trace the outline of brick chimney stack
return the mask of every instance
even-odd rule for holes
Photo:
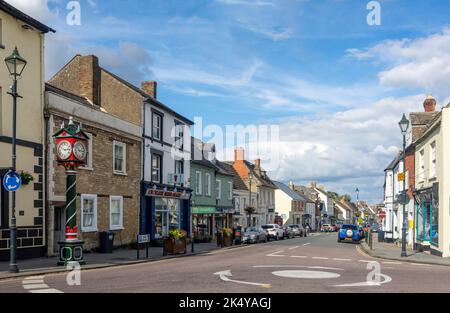
[[[311,184],[311,188],[315,188],[313,189],[317,188],[317,182],[316,181],[312,181]]]
[[[435,112],[436,108],[436,102],[435,98],[431,95],[429,95],[426,99],[423,104],[425,112],[429,113],[431,112]]]
[[[153,99],[157,99],[157,82],[155,81],[145,81],[141,83],[141,89],[146,93],[152,97]]]
[[[244,160],[245,150],[241,147],[236,147],[234,153],[234,161],[237,162],[243,162]]]
[[[101,70],[99,64],[99,60],[97,56],[93,55],[89,55],[87,56],[80,56],[78,78],[79,90],[79,94],[89,100],[94,104],[99,105],[101,104],[101,97],[100,99],[101,91]]]

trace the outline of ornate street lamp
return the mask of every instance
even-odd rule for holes
[[[406,175],[403,179],[403,189],[402,193],[403,215],[402,238],[402,246],[401,257],[407,257],[406,248],[406,233],[407,227],[406,204]],[[406,136],[409,126],[409,120],[407,119],[405,114],[403,114],[403,116],[399,124],[403,138],[403,172],[405,175],[406,171],[405,161],[406,147]]]
[[[11,172],[15,173],[16,169],[16,139],[17,135],[16,131],[17,107],[17,98],[22,98],[17,92],[17,82],[26,66],[27,62],[25,59],[20,56],[20,55],[16,46],[12,54],[4,59],[9,72],[13,80],[13,84],[11,87],[11,92],[7,92],[13,97],[13,119],[12,123],[13,127],[12,132],[12,165]],[[10,229],[10,260],[9,271],[12,273],[16,273],[20,271],[17,265],[17,238],[16,207],[16,192],[12,192],[12,215]]]
[[[248,214],[248,223],[247,223],[250,228],[251,225],[251,215],[253,210],[252,209],[252,186],[253,176],[252,172],[250,172],[248,173],[249,191],[249,203],[247,212]]]

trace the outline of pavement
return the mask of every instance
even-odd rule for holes
[[[290,293],[386,293],[409,292],[448,292],[450,288],[450,268],[446,266],[413,263],[378,259],[366,254],[358,244],[344,243],[337,243],[337,235],[332,233],[252,245],[241,246],[231,249],[217,249],[207,252],[182,258],[160,259],[150,262],[93,269],[79,272],[79,281],[72,280],[68,273],[49,273],[41,276],[25,277],[18,277],[0,281],[0,292],[13,293],[150,293],[241,293],[245,294]],[[76,273],[69,273],[75,278]]]
[[[426,252],[420,252],[407,248],[407,257],[401,257],[401,247],[398,246],[392,243],[378,242],[377,233],[373,233],[373,237],[372,250],[369,245],[364,242],[361,243],[361,247],[365,253],[373,257],[389,260],[413,263],[424,264],[437,265],[450,266],[450,258],[444,258],[437,256],[431,254]]]
[[[94,252],[89,252],[84,254],[86,265],[82,265],[82,269],[94,269],[114,266],[149,262],[161,259],[168,259],[176,257],[184,257],[207,252],[221,248],[214,242],[209,243],[199,243],[194,245],[194,253],[191,252],[191,247],[189,244],[187,253],[183,254],[163,256],[163,247],[149,247],[149,258],[146,259],[146,249],[140,249],[140,260],[137,259],[137,249],[116,249],[110,254],[106,254]],[[67,272],[66,267],[56,265],[60,257],[45,257],[25,260],[18,260],[18,265],[20,269],[20,273],[9,273],[9,262],[0,262],[0,280],[5,279],[35,275],[41,275],[50,273]],[[233,246],[229,248],[234,248],[239,246]]]

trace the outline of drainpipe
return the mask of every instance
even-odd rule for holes
[[[44,116],[45,124],[44,122],[45,134],[45,139],[44,137],[45,146],[43,147],[44,159],[44,214],[45,218],[44,225],[46,225],[44,233],[44,241],[47,247],[45,255],[48,257],[49,255],[49,231],[48,233],[49,227],[48,223],[52,223],[52,221],[48,221],[49,217],[49,203],[48,198],[49,200],[48,189],[48,171],[49,167],[48,160],[48,150],[50,146],[50,139],[49,141],[50,136],[49,131],[50,131],[49,122],[50,115],[48,111],[44,110]],[[53,246],[51,248],[53,251]],[[46,94],[43,95],[46,97]]]

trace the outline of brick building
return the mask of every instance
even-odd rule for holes
[[[143,92],[99,66],[98,58],[94,56],[83,56],[77,55],[50,80],[46,87],[46,99],[45,114],[47,129],[47,141],[48,151],[46,160],[48,180],[47,212],[46,216],[47,222],[48,254],[52,255],[57,251],[58,241],[64,237],[65,215],[65,177],[64,168],[55,163],[55,146],[52,136],[60,127],[61,123],[67,123],[71,115],[76,124],[82,123],[82,128],[90,138],[88,153],[88,165],[78,170],[77,181],[77,222],[81,239],[85,241],[84,248],[88,250],[97,248],[99,244],[99,232],[111,230],[115,233],[114,246],[127,245],[134,241],[139,232],[140,188],[142,173],[142,120],[141,115],[143,104],[146,98]]]

